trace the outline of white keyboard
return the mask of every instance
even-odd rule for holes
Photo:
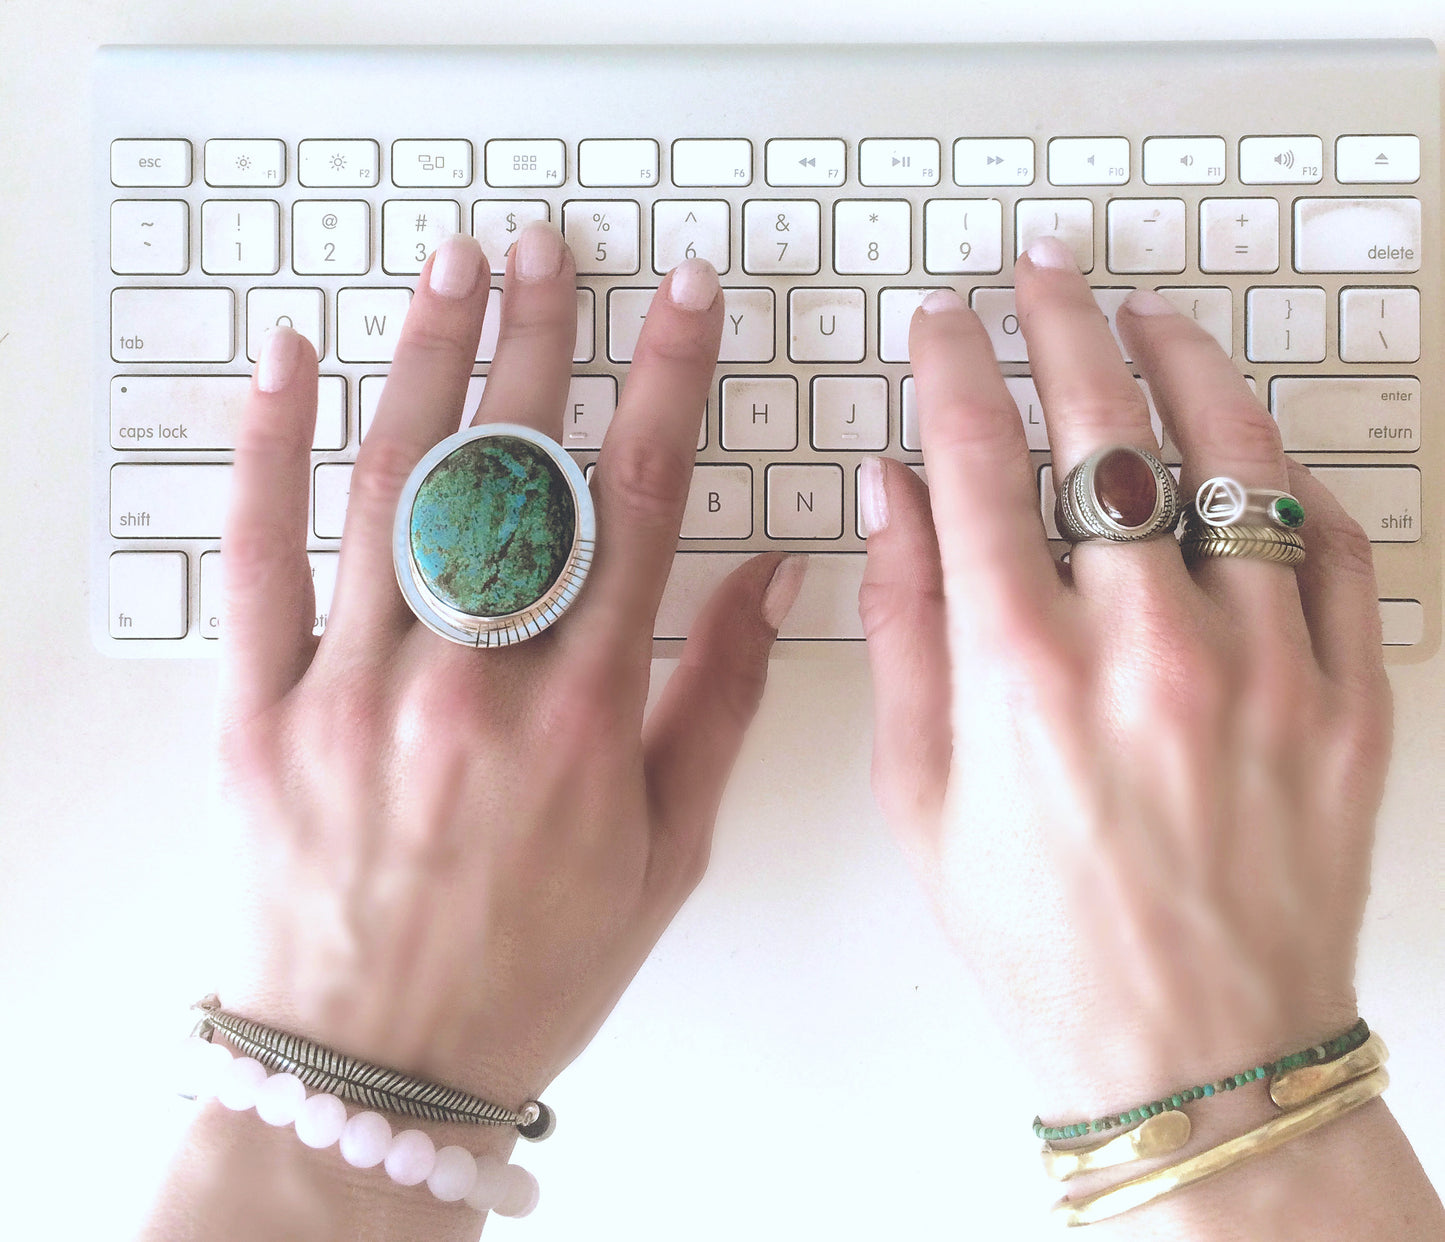
[[[930,288],[955,286],[985,321],[1026,425],[1046,516],[1053,510],[1047,447],[1010,286],[1013,257],[1044,231],[1071,244],[1107,316],[1138,285],[1158,288],[1215,335],[1275,414],[1287,449],[1311,465],[1374,539],[1387,656],[1422,660],[1440,646],[1445,318],[1442,302],[1439,76],[1433,44],[1397,42],[1186,45],[406,49],[104,48],[95,71],[96,315],[92,632],[103,652],[124,656],[208,655],[218,647],[220,534],[240,402],[262,332],[284,317],[312,340],[322,361],[309,540],[320,630],[324,629],[351,475],[421,263],[442,235],[470,228],[500,274],[512,236],[533,217],[559,222],[578,262],[578,335],[563,437],[584,468],[596,459],[648,300],[661,275],[688,254],[704,255],[722,272],[728,317],[673,577],[657,623],[657,655],[671,655],[710,586],[745,557],[770,547],[814,553],[803,595],[783,633],[783,654],[859,639],[857,467],[867,454],[886,453],[923,467],[906,342],[910,313]],[[501,298],[493,293],[467,405],[471,417],[495,346]]]

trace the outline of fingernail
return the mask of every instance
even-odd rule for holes
[[[1152,316],[1177,313],[1177,308],[1162,295],[1151,289],[1139,288],[1130,293],[1124,300],[1123,304],[1133,314],[1143,316]]]
[[[547,220],[536,220],[525,227],[517,243],[513,271],[524,282],[537,282],[553,278],[560,272],[565,248],[564,240],[559,230]]]
[[[966,304],[963,298],[952,288],[941,288],[929,293],[920,303],[920,309],[926,313],[948,312],[966,309]]]
[[[269,393],[275,393],[284,387],[292,375],[297,360],[300,336],[294,329],[286,325],[277,325],[267,331],[263,338],[256,367],[255,381],[259,390]]]
[[[449,236],[437,246],[432,262],[429,280],[431,290],[441,296],[453,299],[462,299],[474,291],[481,268],[482,250],[478,241],[468,234],[458,233]]]
[[[1028,247],[1026,252],[1031,262],[1037,266],[1049,268],[1079,271],[1079,267],[1072,250],[1057,237],[1046,235],[1038,238]]]
[[[684,261],[673,269],[670,280],[670,298],[675,304],[693,311],[702,311],[711,306],[720,291],[720,284],[716,270],[708,261],[700,258],[692,258]]]
[[[786,556],[775,570],[763,597],[761,605],[761,615],[768,627],[776,631],[780,628],[797,600],[807,568],[808,558],[804,553]]]
[[[859,500],[859,515],[864,537],[868,537],[885,528],[889,520],[889,515],[882,458],[867,458],[861,464],[858,478]]]

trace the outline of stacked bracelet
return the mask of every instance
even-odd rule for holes
[[[410,1187],[424,1182],[435,1198],[445,1202],[463,1201],[475,1209],[518,1218],[534,1210],[540,1196],[536,1179],[523,1168],[488,1157],[479,1158],[459,1146],[443,1146],[439,1151],[426,1133],[413,1129],[393,1135],[389,1122],[377,1112],[367,1111],[348,1116],[344,1102],[332,1093],[307,1094],[306,1085],[294,1074],[285,1071],[269,1074],[261,1061],[249,1056],[235,1057],[227,1047],[194,1035],[186,1044],[181,1093],[192,1099],[214,1099],[233,1111],[255,1110],[270,1126],[293,1126],[300,1141],[316,1150],[339,1144],[341,1156],[356,1169],[382,1165],[394,1183]]]

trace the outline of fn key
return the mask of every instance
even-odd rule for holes
[[[187,624],[187,566],[185,553],[180,552],[114,553],[110,558],[109,607],[109,632],[113,639],[178,639],[185,636]]]

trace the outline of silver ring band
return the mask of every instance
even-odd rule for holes
[[[1290,493],[1272,489],[1248,488],[1230,476],[1214,476],[1201,483],[1192,501],[1183,508],[1183,520],[1186,527],[1201,524],[1219,528],[1240,525],[1260,526],[1265,525],[1287,530],[1296,530],[1305,523],[1305,511],[1298,499]]]

